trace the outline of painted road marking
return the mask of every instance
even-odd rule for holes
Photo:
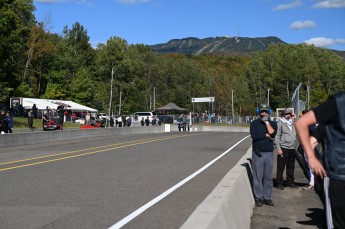
[[[29,158],[20,160],[12,161],[8,162],[0,163],[0,166],[3,165],[13,164],[28,161],[35,160],[52,157],[58,156],[71,154],[79,152],[81,152],[89,150],[104,148],[112,146],[120,145],[134,142],[145,141],[151,139],[161,139],[161,137],[156,137],[158,138],[151,138],[135,140],[124,142],[107,145],[95,147],[82,149],[81,150],[69,151],[69,152],[53,154],[44,156]],[[179,136],[177,135],[172,135],[171,137],[175,136]]]
[[[136,210],[115,224],[108,229],[118,229],[124,226],[132,220],[157,203],[166,197],[180,187],[192,179],[205,170],[220,159],[227,154],[239,144],[250,136],[248,135],[235,144],[230,148],[217,157],[201,168],[186,178],[167,190],[147,203]]]
[[[109,148],[104,149],[85,153],[68,156],[54,159],[42,161],[26,164],[4,168],[0,169],[0,172],[3,171],[11,170],[26,167],[42,164],[54,162],[69,159],[84,156],[95,154],[112,150],[114,150],[138,145],[143,144],[159,141],[182,137],[200,135],[198,134],[195,134],[191,135],[175,135],[167,137],[161,138],[146,139],[140,140],[131,141],[123,143],[112,144],[110,145],[91,148],[62,153],[33,158],[29,158],[27,159],[10,162],[4,163],[0,165],[19,163],[20,162],[32,161],[44,158],[57,156],[66,155],[74,153],[86,151],[86,150],[109,147],[113,146],[120,145],[120,146]]]

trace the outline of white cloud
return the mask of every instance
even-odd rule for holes
[[[340,44],[345,44],[345,39],[334,39],[322,37],[315,37],[317,38],[312,38],[306,41],[305,42],[305,43],[310,44],[312,44],[318,47],[329,47],[333,45]]]
[[[290,8],[295,8],[299,7],[303,5],[301,0],[294,0],[294,1],[288,4],[283,4],[279,5],[274,8],[275,11],[283,10],[292,9]]]
[[[344,8],[345,6],[345,0],[321,0],[320,2],[312,6],[312,8]]]
[[[119,3],[127,4],[131,4],[144,3],[150,2],[152,0],[118,0]]]
[[[310,20],[306,20],[304,21],[297,21],[293,22],[290,26],[290,29],[294,29],[296,30],[303,29],[312,28],[316,26],[316,23],[314,21]]]

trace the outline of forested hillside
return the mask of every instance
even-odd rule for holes
[[[131,113],[135,111],[153,110],[153,98],[155,90],[155,108],[173,102],[182,107],[192,109],[191,98],[215,96],[215,112],[224,115],[231,115],[232,91],[234,91],[234,111],[236,115],[253,115],[258,104],[267,102],[267,92],[270,88],[270,104],[273,108],[288,106],[293,92],[298,84],[302,82],[301,98],[306,100],[308,87],[310,91],[310,107],[315,106],[332,94],[345,88],[345,61],[333,51],[304,44],[290,45],[280,42],[267,45],[266,49],[242,56],[232,55],[217,52],[197,53],[200,55],[178,54],[160,54],[153,51],[150,46],[142,44],[130,45],[124,39],[114,36],[109,38],[105,44],[101,44],[94,48],[90,44],[87,29],[77,22],[70,29],[66,26],[60,34],[49,33],[49,21],[37,23],[33,14],[34,8],[32,1],[14,1],[4,0],[0,9],[0,104],[9,104],[9,98],[14,96],[72,100],[105,112],[118,113],[121,106],[121,113]],[[208,104],[197,104],[198,111],[209,109]]]
[[[213,37],[202,39],[190,37],[191,38],[177,39],[173,39],[166,43],[154,45],[150,46],[154,52],[161,53],[176,53],[196,55],[205,54],[220,54],[238,56],[250,56],[254,52],[259,51],[263,51],[267,49],[269,45],[276,44],[287,44],[276,37],[249,38],[247,37],[232,37],[224,36],[222,37]]]

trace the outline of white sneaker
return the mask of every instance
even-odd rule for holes
[[[310,185],[308,185],[304,187],[303,186],[303,190],[313,190],[314,188],[314,186],[309,184]]]

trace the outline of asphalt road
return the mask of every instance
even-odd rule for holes
[[[126,136],[117,136],[76,141],[5,148],[0,148],[0,229],[15,228],[71,228],[75,229],[82,228],[102,228],[117,227],[117,223],[122,222],[123,228],[179,228],[194,210],[212,190],[223,177],[247,151],[251,144],[251,139],[247,138],[227,154],[192,179],[163,198],[167,191],[197,171],[248,135],[248,133],[182,133],[178,133]],[[149,206],[152,200],[158,202]]]

